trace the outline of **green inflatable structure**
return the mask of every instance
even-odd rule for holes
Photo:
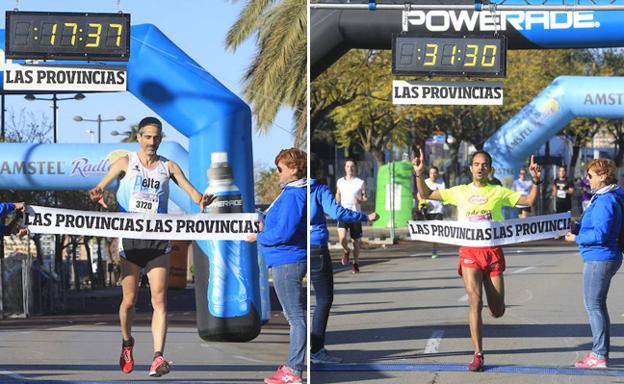
[[[386,228],[391,226],[391,208],[394,204],[394,220],[396,228],[407,227],[407,221],[412,219],[412,211],[414,204],[414,198],[412,190],[413,170],[411,163],[408,161],[399,161],[385,164],[379,168],[377,175],[377,183],[376,192],[375,211],[380,215],[380,219],[373,223],[373,227],[381,227]],[[394,201],[390,198],[392,194],[392,190],[394,190]]]

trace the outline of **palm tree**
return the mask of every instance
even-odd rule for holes
[[[133,124],[130,129],[129,131],[119,132],[115,131],[111,132],[111,134],[115,133],[114,136],[126,136],[120,141],[124,143],[137,142],[137,136],[139,129],[139,128],[138,124]]]
[[[256,34],[258,51],[243,78],[245,87],[243,96],[252,106],[258,129],[265,132],[270,128],[280,107],[284,105],[294,108],[295,131],[295,146],[304,146],[307,136],[307,0],[248,0],[238,19],[228,32],[226,39],[226,46],[234,50],[251,35]]]
[[[111,135],[116,136],[126,136],[120,142],[125,143],[138,142],[137,137],[138,132],[139,134],[139,128],[138,124],[133,124],[130,130],[122,132],[114,131],[111,132]],[[167,136],[166,135],[163,131],[162,133],[162,137],[163,139]]]

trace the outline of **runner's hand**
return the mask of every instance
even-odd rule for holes
[[[15,207],[15,211],[23,212],[26,208],[26,204],[23,202],[18,202],[14,203]]]
[[[368,221],[372,222],[378,220],[380,216],[375,212],[373,212],[368,215]]]
[[[424,151],[419,145],[417,148],[417,154],[412,161],[413,169],[414,169],[414,173],[418,176],[422,175],[424,171],[424,167],[425,159]]]
[[[104,200],[103,189],[100,187],[95,187],[89,191],[90,198],[93,202],[97,202],[99,204],[104,208],[107,209],[108,207]]]
[[[205,208],[211,204],[217,197],[214,195],[207,194],[203,195],[199,203],[200,208],[201,212],[203,212]]]
[[[254,234],[249,234],[245,240],[246,242],[251,243],[256,242],[257,236],[258,235],[254,233]]]
[[[531,155],[529,170],[534,181],[535,180],[541,180],[541,166],[536,163],[535,160],[535,156]]]
[[[30,233],[28,229],[26,228],[19,228],[16,233],[18,235],[16,236],[22,237],[29,234]]]
[[[576,238],[576,235],[575,235],[570,232],[567,232],[565,236],[565,240],[569,242],[574,242]]]

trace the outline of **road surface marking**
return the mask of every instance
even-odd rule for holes
[[[251,362],[260,363],[266,363],[266,361],[254,359],[239,355],[232,355],[232,357],[240,359]]]
[[[516,270],[510,273],[515,274],[525,272],[529,270],[534,269],[537,265],[533,266],[530,266]]]
[[[17,373],[5,370],[0,370],[0,376],[4,376],[17,380],[26,380],[30,381],[30,379]]]
[[[444,330],[438,330],[433,332],[431,336],[427,342],[424,352],[426,354],[433,354],[438,352],[441,340],[444,334]]]

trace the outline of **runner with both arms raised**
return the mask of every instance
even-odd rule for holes
[[[431,191],[424,180],[425,160],[424,151],[419,148],[419,155],[412,162],[416,176],[418,192],[424,198],[458,206],[458,220],[471,222],[482,221],[503,221],[502,206],[532,206],[538,194],[537,185],[541,183],[541,167],[535,163],[534,156],[531,157],[529,170],[533,181],[533,185],[529,194],[525,196],[504,187],[491,184],[488,180],[488,175],[492,166],[492,157],[486,151],[477,151],[471,156],[470,171],[472,175],[472,183],[451,188]],[[505,270],[505,258],[501,247],[471,247],[461,246],[459,250],[459,266],[458,273],[462,276],[469,303],[469,324],[471,337],[475,352],[473,358],[468,367],[470,371],[482,371],[484,362],[484,355],[482,345],[482,318],[481,311],[483,306],[482,293],[484,287],[487,298],[488,306],[493,317],[497,318],[502,317],[505,311],[503,270]]]

